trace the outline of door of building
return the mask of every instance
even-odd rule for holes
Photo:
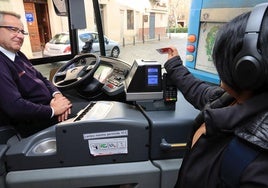
[[[38,23],[38,27],[40,39],[41,45],[43,49],[46,43],[52,38],[51,34],[49,18],[48,9],[47,3],[35,3],[35,6]]]
[[[51,37],[50,27],[48,11],[47,4],[46,0],[38,0],[33,3],[32,2],[28,0],[24,0],[24,4],[25,14],[27,22],[28,30],[31,43],[31,47],[33,52],[41,52],[43,49],[46,42],[48,42]]]
[[[29,35],[31,43],[32,50],[33,52],[37,52],[42,51],[39,34],[37,18],[34,3],[24,3],[24,6],[27,23]]]
[[[149,22],[149,39],[154,39],[155,37],[155,13],[150,13]]]

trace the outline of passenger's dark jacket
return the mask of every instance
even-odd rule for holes
[[[223,151],[233,137],[237,137],[245,141],[246,144],[256,148],[260,152],[254,161],[251,162],[243,172],[240,181],[240,188],[251,188],[268,187],[268,100],[268,92],[259,94],[242,104],[232,105],[226,105],[222,107],[212,108],[207,104],[223,94],[223,90],[219,87],[215,86],[211,86],[206,83],[195,78],[182,64],[180,57],[174,57],[165,64],[165,69],[174,83],[192,105],[202,111],[203,118],[206,126],[206,135],[202,135],[192,148],[186,152],[179,174],[178,181],[176,187],[181,188],[216,188],[221,187],[220,170]],[[198,127],[198,126],[193,130],[193,134]]]

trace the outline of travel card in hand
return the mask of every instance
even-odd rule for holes
[[[160,48],[155,50],[157,51],[161,54],[167,54],[169,50],[170,49],[172,48],[166,47],[164,48]]]

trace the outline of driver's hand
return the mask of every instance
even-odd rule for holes
[[[58,121],[61,122],[67,120],[69,115],[71,114],[71,108],[69,108],[69,109],[65,111],[65,112],[58,116]]]
[[[58,96],[58,97],[52,99],[50,103],[50,105],[54,110],[54,116],[58,116],[58,120],[60,121],[64,121],[64,120],[68,119],[68,115],[71,114],[71,109],[72,105],[71,103],[66,97],[62,96]]]
[[[54,96],[55,99],[62,97],[65,97],[61,94],[63,93],[56,93]]]

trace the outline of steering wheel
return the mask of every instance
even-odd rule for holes
[[[79,85],[82,83],[86,80],[92,80],[95,72],[96,71],[100,64],[100,58],[96,55],[94,54],[89,53],[85,54],[82,54],[73,58],[73,59],[68,62],[59,68],[53,77],[52,82],[56,87],[64,89],[71,88],[75,86]]]

